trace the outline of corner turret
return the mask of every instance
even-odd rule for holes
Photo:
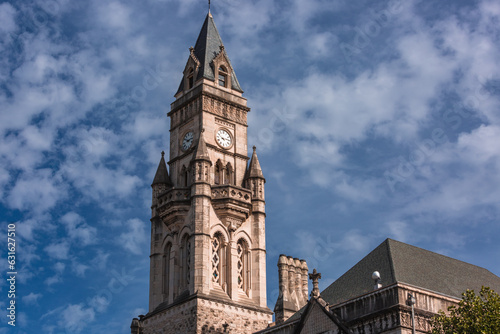
[[[161,153],[161,159],[159,164],[152,184],[151,183],[152,191],[152,204],[154,208],[157,203],[157,199],[161,193],[165,192],[165,191],[173,186],[172,182],[169,176],[168,171],[164,157],[165,154],[163,150]]]
[[[264,185],[266,181],[263,175],[262,171],[257,155],[255,146],[253,146],[253,152],[245,177],[245,187],[251,190],[252,194],[252,201],[258,200],[259,201],[265,201]]]

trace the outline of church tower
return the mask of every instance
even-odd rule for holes
[[[247,149],[247,114],[250,110],[216,27],[212,15],[208,13],[195,45],[190,51],[180,84],[170,111],[170,149],[168,167],[163,152],[152,186],[151,250],[150,265],[149,312],[131,323],[132,334],[163,333],[248,333],[266,328],[273,316],[266,304],[266,271],[264,178],[255,147],[249,160]]]

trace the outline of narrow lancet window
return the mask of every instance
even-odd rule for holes
[[[163,289],[164,297],[165,301],[169,296],[170,288],[169,282],[170,284],[170,263],[171,249],[171,245],[169,242],[165,248],[164,256],[163,275]]]
[[[218,70],[218,82],[219,86],[226,87],[227,87],[227,79],[228,75],[226,70],[224,66],[220,66]]]

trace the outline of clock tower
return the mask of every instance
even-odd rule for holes
[[[170,111],[170,147],[168,167],[163,152],[152,186],[151,250],[150,265],[149,313],[132,321],[131,329],[133,334],[162,333],[247,333],[266,328],[273,316],[266,304],[266,271],[264,179],[255,148],[249,159],[247,149],[247,114],[250,110],[216,27],[212,15],[208,13],[195,45],[190,51],[180,84]]]

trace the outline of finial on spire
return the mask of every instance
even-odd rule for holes
[[[208,0],[208,12],[210,13],[211,2],[212,1]]]
[[[254,144],[253,149],[254,153],[256,150],[256,146]]]
[[[161,153],[162,157],[164,157],[165,153],[163,150]]]

